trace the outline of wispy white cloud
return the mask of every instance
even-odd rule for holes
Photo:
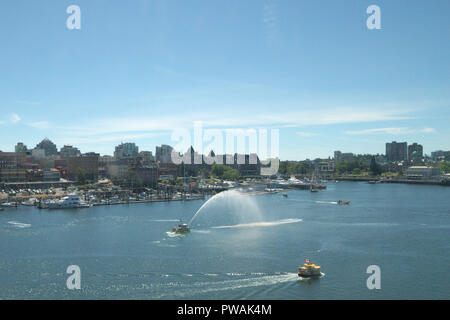
[[[352,131],[346,131],[346,134],[355,135],[359,135],[378,134],[390,134],[392,135],[410,133],[411,131],[409,128],[405,127],[395,127],[393,128],[377,128],[360,130]]]
[[[245,128],[272,127],[276,128],[291,127],[300,127],[352,123],[364,123],[411,119],[406,112],[394,111],[389,110],[385,111],[359,111],[343,109],[324,109],[320,110],[301,111],[278,113],[274,112],[255,114],[246,114],[244,110],[237,117],[235,113],[228,113],[224,109],[219,117],[216,113],[177,114],[169,116],[147,117],[127,117],[103,119],[92,119],[87,122],[74,126],[68,126],[57,129],[62,131],[68,136],[80,137],[97,135],[143,133],[163,131],[170,131],[181,128],[186,129],[192,128],[195,121],[202,121],[203,127],[208,128]],[[359,134],[365,134],[389,129],[385,128],[359,132]],[[36,122],[35,127],[44,127],[46,123]],[[390,128],[392,133],[396,128]]]
[[[317,133],[305,132],[301,131],[297,131],[296,134],[297,135],[303,137],[310,137],[319,135]]]
[[[19,115],[16,113],[12,113],[11,115],[10,113],[9,120],[10,122],[14,124],[18,123],[21,119]]]
[[[421,131],[424,133],[437,133],[437,132],[434,128],[428,127],[426,128],[425,128]]]
[[[352,131],[346,131],[346,134],[353,135],[365,135],[378,134],[401,135],[407,134],[428,133],[436,133],[436,129],[428,127],[420,130],[407,127],[394,127],[392,128],[377,128],[360,130]]]
[[[148,117],[136,117],[101,119],[94,119],[87,123],[75,126],[66,127],[64,130],[68,135],[79,136],[85,136],[100,135],[118,133],[126,133],[166,131],[170,131],[181,128],[190,129],[195,121],[202,121],[204,128],[222,128],[275,127],[279,128],[288,127],[300,127],[352,123],[358,123],[400,120],[411,118],[404,112],[394,111],[352,111],[345,109],[336,109],[328,110],[296,111],[297,112],[274,113],[246,114],[244,110],[238,117],[235,113],[227,114],[225,109],[219,117],[216,113],[179,114],[170,116]]]
[[[27,125],[34,128],[39,129],[48,129],[52,127],[52,124],[50,122],[46,121],[40,121],[36,122],[33,122],[25,124]]]

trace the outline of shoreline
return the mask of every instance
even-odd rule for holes
[[[408,184],[429,185],[446,186],[450,186],[450,181],[444,182],[446,181],[426,180],[416,180],[400,179],[366,178],[360,177],[362,178],[354,177],[339,177],[334,179],[337,181],[343,181],[360,182],[364,182],[375,181],[379,183],[387,183]]]

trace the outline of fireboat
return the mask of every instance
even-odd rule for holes
[[[311,260],[309,259],[305,259],[305,263],[304,266],[300,267],[299,266],[298,276],[303,278],[316,277],[321,276],[321,271],[320,266],[316,266],[315,264],[311,263]]]
[[[177,233],[181,233],[181,234],[185,233],[189,233],[190,231],[190,230],[189,226],[185,223],[181,222],[183,221],[181,219],[180,222],[177,227],[172,228],[172,232]]]

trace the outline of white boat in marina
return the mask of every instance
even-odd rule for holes
[[[17,203],[13,202],[4,202],[6,203],[2,203],[1,206],[1,207],[8,208],[13,207],[17,207]]]
[[[291,176],[288,180],[289,185],[295,186],[298,185],[303,185],[301,186],[305,185],[305,182],[296,178],[295,176]]]
[[[108,203],[112,204],[121,202],[120,198],[116,196],[112,197],[111,197],[108,202]]]
[[[22,205],[27,206],[32,206],[36,205],[37,201],[37,199],[35,198],[32,198],[28,199],[28,200],[21,203]]]
[[[48,209],[60,209],[79,208],[86,208],[90,207],[90,205],[81,200],[80,196],[79,196],[75,193],[67,195],[60,200],[49,202],[46,205]]]

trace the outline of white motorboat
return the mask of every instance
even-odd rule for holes
[[[27,206],[35,206],[36,202],[37,204],[37,199],[35,198],[29,198],[28,200],[21,203],[22,205]]]
[[[60,209],[79,208],[86,208],[90,207],[90,205],[81,200],[81,198],[75,193],[67,195],[60,200],[48,203],[47,206],[48,209]]]
[[[17,203],[13,202],[4,202],[6,203],[2,203],[1,206],[2,207],[6,208],[15,207],[17,206]]]

